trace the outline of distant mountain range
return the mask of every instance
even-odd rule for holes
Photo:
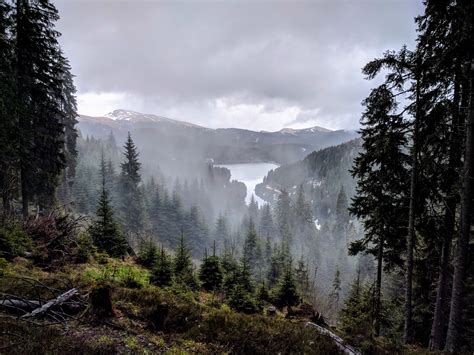
[[[285,128],[276,132],[256,131],[234,128],[212,129],[186,122],[151,114],[145,114],[128,110],[118,109],[102,117],[80,116],[78,127],[83,137],[90,136],[97,138],[107,138],[112,131],[119,145],[125,140],[126,134],[130,131],[141,153],[142,158],[159,163],[161,168],[182,169],[182,163],[211,161],[221,164],[257,162],[274,162],[280,164],[293,162],[301,159],[313,151],[345,142],[357,137],[357,132],[342,130],[333,131],[320,127],[297,129]]]

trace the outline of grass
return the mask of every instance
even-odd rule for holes
[[[131,260],[109,260],[104,263],[90,263],[79,265],[70,265],[60,272],[50,273],[44,272],[22,259],[14,263],[2,264],[2,272],[10,277],[19,276],[30,276],[56,287],[64,289],[66,284],[72,284],[80,289],[81,294],[85,295],[98,283],[106,282],[112,286],[112,300],[116,313],[116,317],[103,324],[89,324],[86,319],[71,322],[67,334],[61,326],[37,327],[31,324],[10,319],[0,318],[0,353],[11,354],[35,354],[39,353],[56,354],[107,354],[111,353],[128,354],[148,354],[155,353],[178,354],[196,353],[276,354],[302,353],[321,354],[338,354],[335,346],[327,339],[318,335],[314,331],[303,324],[261,315],[245,315],[234,312],[227,305],[217,302],[210,302],[213,298],[211,294],[193,292],[177,285],[166,288],[159,288],[149,284],[149,272],[136,264]],[[29,294],[28,287],[21,289],[6,282],[4,278],[0,278],[0,292]],[[168,310],[163,329],[157,330],[151,326],[164,307]]]

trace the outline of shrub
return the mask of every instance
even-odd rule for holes
[[[218,310],[213,310],[205,315],[199,324],[188,331],[187,336],[195,341],[210,342],[224,345],[228,353],[241,354],[339,354],[337,347],[330,339],[316,333],[314,329],[307,327],[300,323],[293,323],[257,315],[248,315],[235,313],[227,309],[223,308]]]
[[[0,257],[10,260],[17,256],[24,256],[26,252],[30,251],[32,247],[32,242],[30,236],[17,224],[6,225],[7,226],[0,227]]]
[[[241,285],[236,285],[232,290],[228,298],[228,304],[234,309],[239,312],[247,313],[248,314],[256,313],[260,310],[253,294],[249,292]]]
[[[84,232],[79,235],[77,241],[76,262],[79,263],[85,263],[89,261],[95,253],[96,249],[92,240],[92,239],[88,233]]]
[[[142,265],[148,268],[153,268],[156,262],[158,255],[158,249],[155,243],[151,240],[146,241],[141,244],[138,257],[138,262]]]

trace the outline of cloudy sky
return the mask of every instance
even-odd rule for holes
[[[57,27],[62,34],[61,43],[71,62],[76,79],[80,114],[103,115],[117,108],[121,108],[179,119],[210,127],[238,127],[256,130],[276,130],[286,127],[300,128],[318,125],[333,129],[352,129],[358,127],[361,108],[360,103],[374,84],[364,80],[360,68],[370,59],[380,55],[387,49],[397,49],[405,44],[412,48],[416,36],[413,18],[422,12],[421,0],[342,0],[282,1],[226,1],[78,0],[55,0],[61,17]]]

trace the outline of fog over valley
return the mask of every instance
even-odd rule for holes
[[[349,354],[472,354],[474,350],[474,188],[474,0],[243,0],[221,1],[195,0],[0,0],[0,354]]]

